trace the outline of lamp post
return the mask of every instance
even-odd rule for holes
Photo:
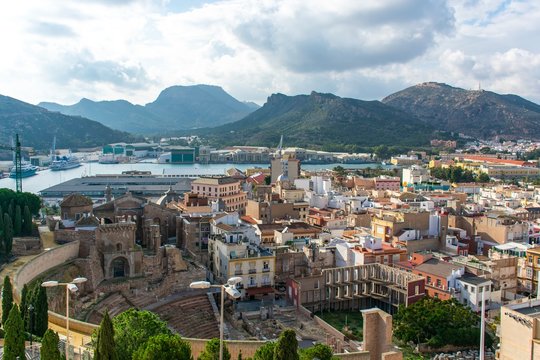
[[[236,289],[236,285],[243,280],[241,277],[233,277],[228,279],[226,284],[220,285],[213,285],[209,282],[205,281],[198,281],[190,283],[190,288],[196,289],[221,288],[221,298],[220,321],[220,341],[219,356],[219,360],[223,360],[223,354],[224,320],[224,302],[225,292],[235,299],[238,299],[242,294]]]
[[[30,346],[32,346],[33,335],[34,319],[34,307],[31,303],[28,308],[29,314],[29,324],[30,342]]]
[[[70,292],[77,292],[78,288],[76,284],[86,283],[87,279],[83,277],[78,277],[69,282],[63,283],[56,281],[47,281],[42,283],[41,286],[46,287],[50,287],[65,286],[66,290],[66,343],[65,350],[66,360],[69,360],[69,296]]]

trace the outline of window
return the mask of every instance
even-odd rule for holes
[[[117,243],[116,246],[116,251],[118,251],[118,252],[122,251],[122,245],[121,243]]]
[[[464,290],[467,291],[468,291],[468,285],[466,284],[464,284]]]
[[[475,287],[473,286],[471,286],[470,292],[473,293],[475,293]]]
[[[436,282],[437,287],[441,287],[442,285],[442,283],[440,279],[437,279]]]
[[[319,289],[320,285],[320,284],[319,280],[317,280],[314,285],[314,289]]]
[[[428,276],[427,279],[427,284],[431,284],[432,280],[430,276]]]

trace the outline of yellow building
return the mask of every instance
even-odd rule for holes
[[[212,235],[209,240],[209,256],[211,263],[210,268],[213,274],[213,280],[223,282],[232,277],[241,277],[242,281],[237,285],[237,289],[241,292],[243,298],[253,298],[258,295],[264,295],[273,293],[275,270],[275,255],[271,249],[265,249],[249,243],[245,241],[241,234],[229,234],[225,235],[221,234]]]

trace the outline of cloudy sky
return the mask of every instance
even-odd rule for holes
[[[49,101],[71,104],[84,97],[96,100],[124,99],[140,104],[153,101],[163,88],[173,85],[209,84],[219,85],[238,99],[263,103],[270,94],[277,92],[293,95],[314,90],[363,99],[376,99],[420,82],[437,81],[469,89],[478,87],[503,93],[515,93],[540,103],[540,0],[236,0],[224,1],[182,0],[89,0],[80,1],[26,0],[0,2],[0,93],[33,103]]]

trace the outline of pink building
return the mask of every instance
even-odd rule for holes
[[[375,178],[375,190],[379,190],[400,191],[400,187],[401,181],[399,177],[377,177],[379,178]]]
[[[210,201],[222,200],[225,206],[225,211],[231,212],[236,211],[242,215],[244,215],[247,202],[247,196],[245,192],[241,190],[241,181],[230,177],[201,177],[192,182],[191,187],[191,193],[206,196]]]

